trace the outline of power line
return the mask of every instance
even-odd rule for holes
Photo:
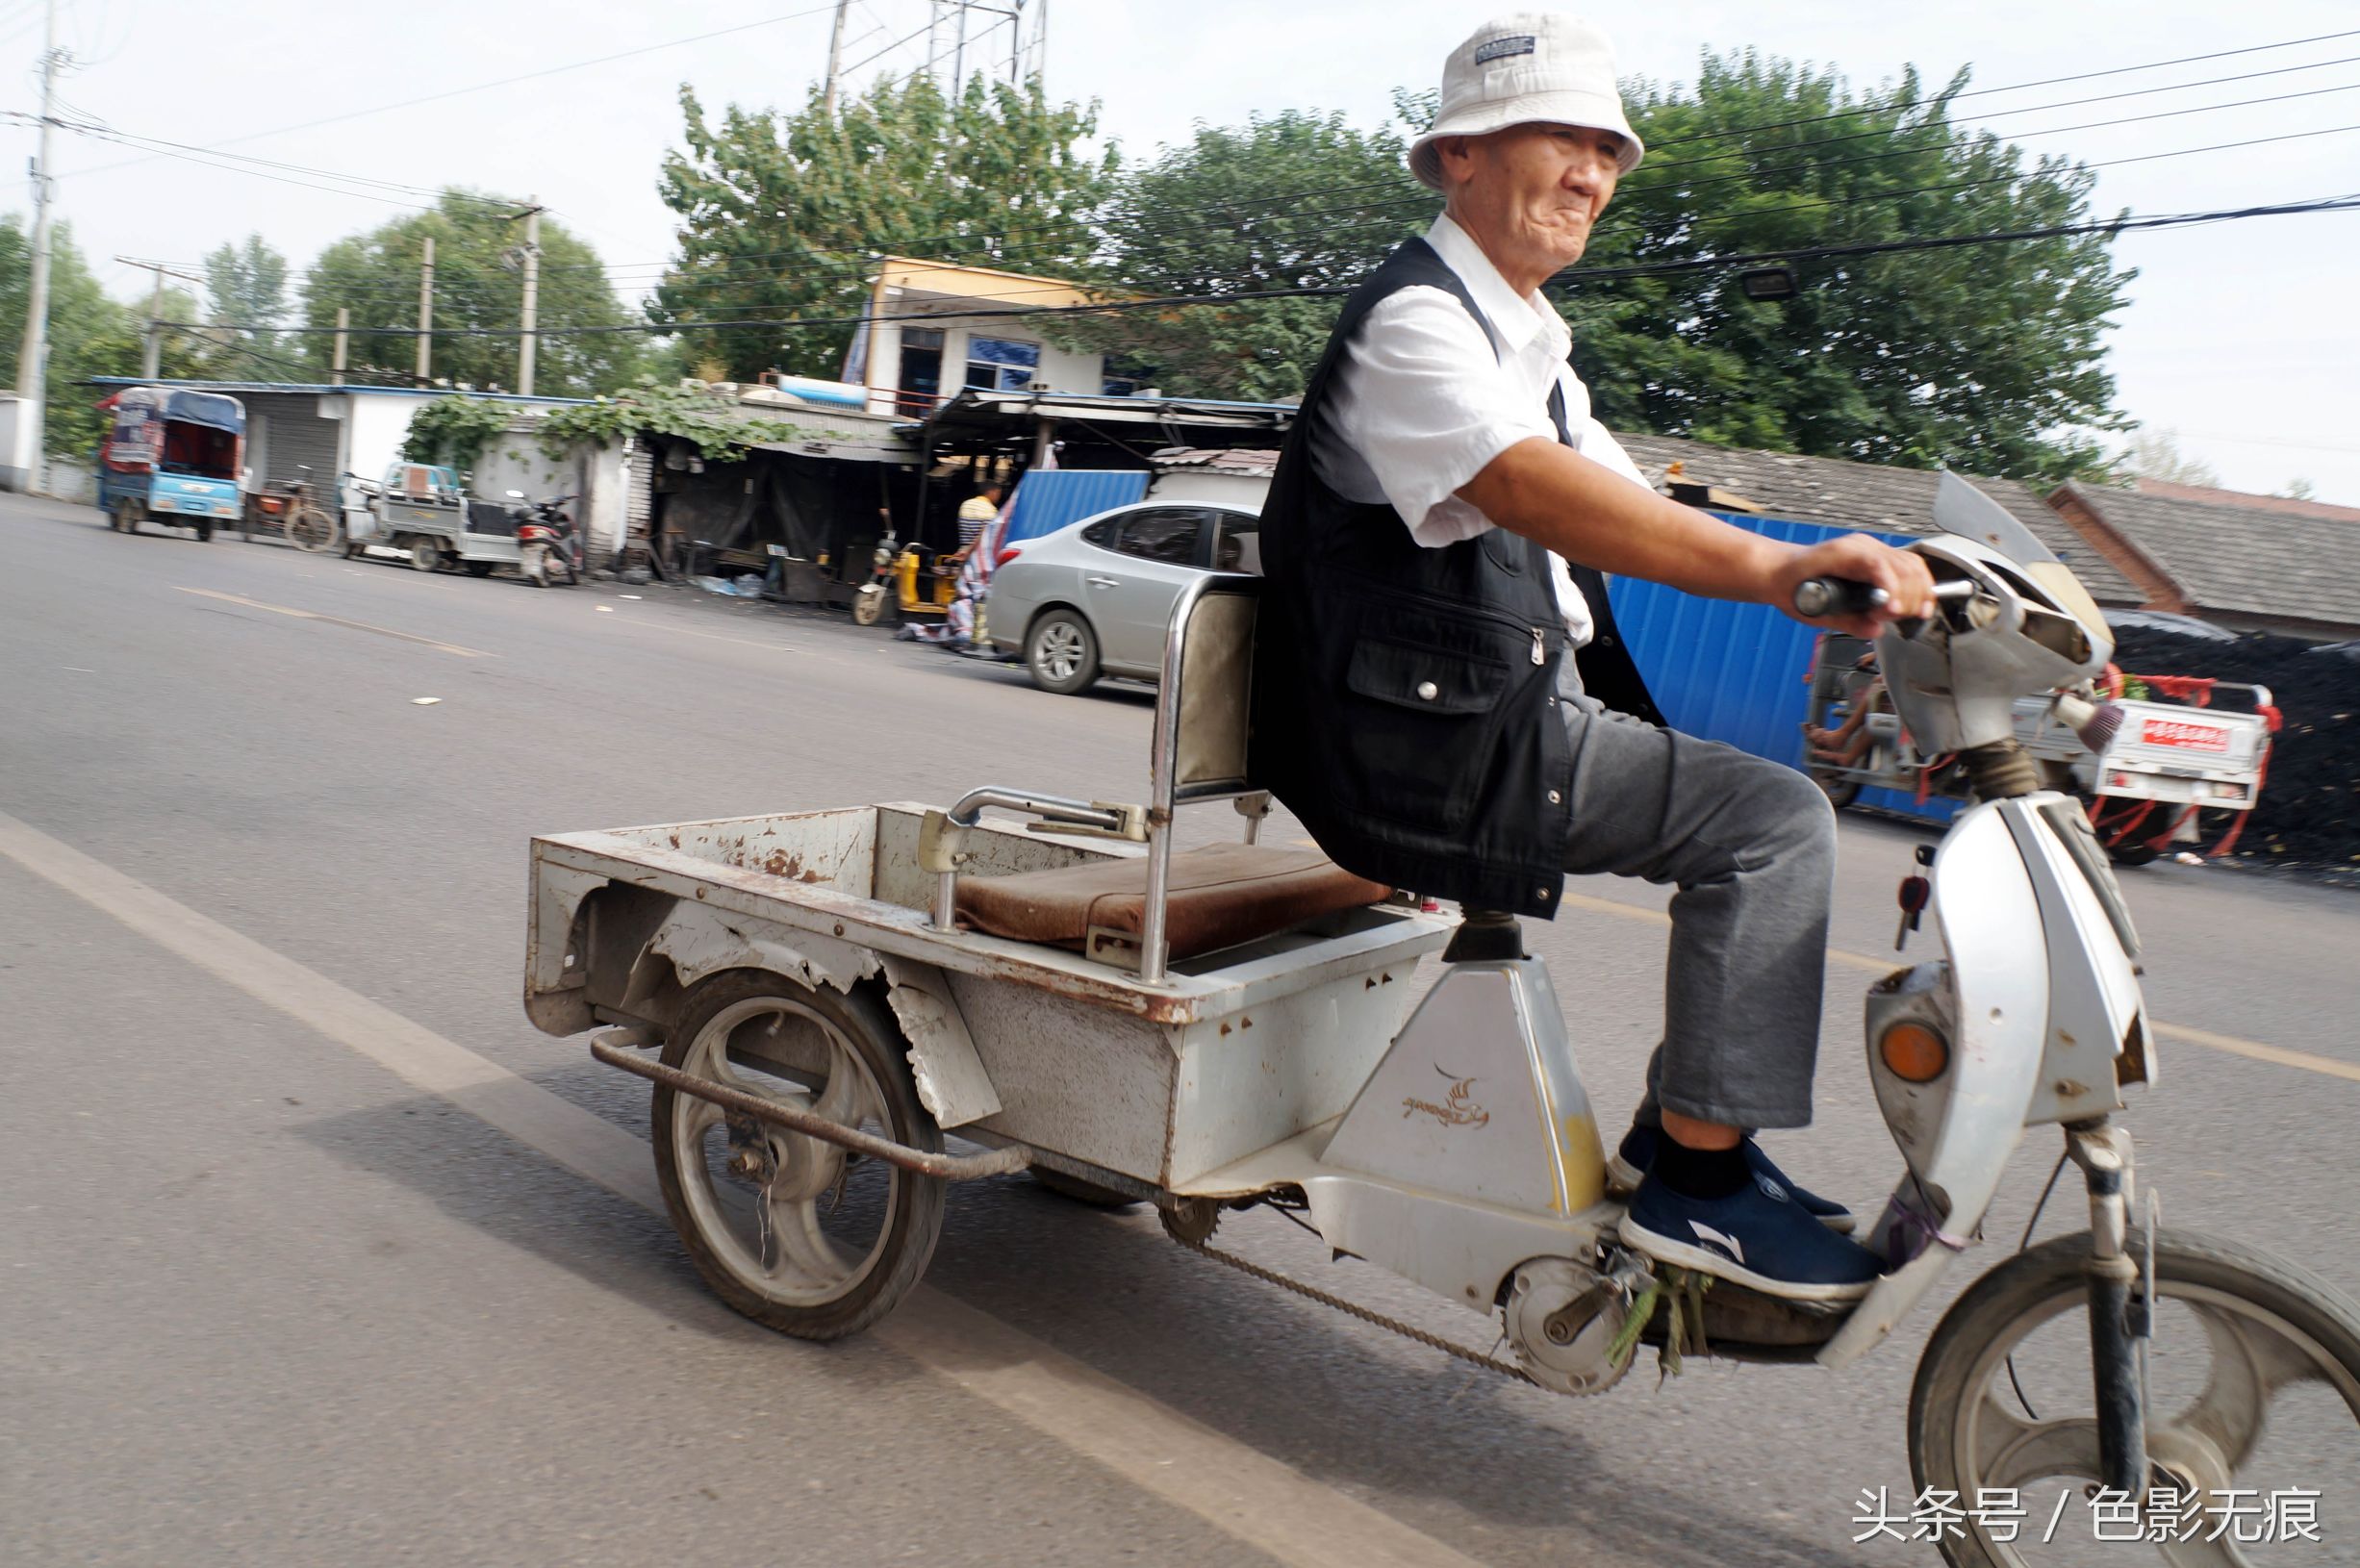
[[[1862,104],[1838,114],[1758,125],[1733,128],[1657,143],[1657,149],[1702,139],[1716,139],[1847,117],[1865,113],[1886,113],[1930,103],[1954,102],[1961,98],[2029,89],[2035,87],[2057,85],[2061,83],[2108,77],[2150,69],[2261,52],[2347,37],[2360,36],[2360,29],[2348,32],[2322,35],[2235,50],[2221,51],[2138,65],[2119,67],[1981,89],[1951,95],[1940,95],[1890,105]],[[677,264],[668,260],[647,263],[589,264],[581,266],[545,268],[545,273],[577,270],[600,270],[618,287],[659,286],[703,291],[732,285],[729,276],[673,279],[670,275]],[[1187,227],[1180,220],[1190,215],[1297,202],[1314,196],[1342,193],[1358,190],[1396,188],[1394,181],[1358,183],[1346,186],[1323,188],[1273,196],[1232,199],[1186,209],[1169,210],[1160,215],[1155,222],[1144,226],[1147,234],[1157,237],[1179,235]],[[1983,118],[2011,116],[2052,109],[2183,89],[2197,87],[2284,74],[2360,60],[2360,56],[2291,66],[2129,90],[2124,92],[2067,100],[2045,105],[2023,106],[2013,110],[1994,111],[1990,114],[1970,117]],[[1063,226],[1063,221],[1054,223],[1004,226],[991,234],[980,236],[958,235],[926,237],[902,241],[901,248],[913,249],[946,242],[972,243],[979,239],[987,242],[1005,240],[1009,236],[1021,233],[1047,232]],[[1810,147],[1893,134],[1904,127],[1890,127],[1885,129],[1791,144],[1778,149],[1782,153],[1797,151]],[[291,168],[334,179],[346,179],[390,189],[427,193],[426,188],[401,185],[395,182],[376,181],[357,176],[339,176],[323,170],[303,169],[301,165],[278,164],[276,166]],[[2216,109],[2254,105],[2280,100],[2276,98],[2260,98],[2228,105],[2201,106],[2135,118],[2161,118],[2173,114],[2208,112]],[[1041,254],[1041,247],[1011,247],[1002,242],[989,252],[988,260],[1018,259],[1025,254]],[[1659,162],[1649,165],[1651,172],[1660,172],[1663,169],[1717,161],[1733,154],[1723,153],[1666,163]],[[674,40],[679,43],[692,42],[750,27],[767,26],[776,22],[818,13],[814,11],[795,13],[787,17],[778,17],[688,39]],[[2027,136],[2043,136],[2132,122],[2129,118],[2019,134]],[[1315,214],[1277,214],[1272,215],[1274,220],[1292,221],[1330,216],[1338,211],[1350,212],[1356,209],[1336,209]],[[768,256],[793,256],[808,261],[808,251],[760,253],[728,259],[733,263],[763,259]],[[1430,196],[1404,196],[1390,205],[1408,206],[1431,202]],[[639,280],[625,279],[619,274],[643,269],[655,269],[652,278]],[[190,151],[216,151],[217,148],[188,148],[187,144],[164,142],[159,139],[137,139],[136,140],[154,141],[164,146],[180,147]],[[597,61],[578,63],[572,66],[551,67],[552,71],[567,70],[624,56],[609,56]],[[746,275],[750,287],[773,281],[759,272]],[[1053,253],[1061,257],[1070,254],[1064,247],[1054,247]],[[1904,152],[1877,155],[1877,157],[1903,157]],[[2280,95],[2285,98],[2314,95],[2297,93]],[[1723,176],[1722,180],[1737,180],[1747,176]],[[672,43],[647,47],[654,48],[672,47]],[[342,193],[362,195],[366,192],[347,191]],[[2322,89],[2322,91],[2348,90],[2344,89]],[[1171,248],[1168,244],[1152,248],[1162,249]],[[393,205],[416,205],[394,201]],[[546,70],[532,75],[551,74]],[[485,84],[497,87],[506,83]],[[305,184],[301,181],[288,181],[294,184]],[[528,79],[512,77],[511,81]],[[397,104],[387,108],[405,107]],[[433,101],[424,99],[413,102]]]
[[[1680,219],[1681,227],[1693,228],[1836,207],[1846,207],[2018,182],[2041,177],[2041,170],[2011,169],[2000,173],[1941,182],[1896,190],[1839,196]],[[2075,165],[2083,169],[2104,168],[2360,130],[2356,124],[2139,155]],[[1398,221],[1370,215],[1379,209],[1415,205],[1431,208],[1433,197],[1424,194],[1393,202],[1280,216],[1282,221],[1319,221],[1356,213],[1363,215],[1358,222],[1328,223],[1327,235],[1347,234]],[[663,280],[662,287],[693,293],[718,289],[754,290],[775,279],[756,274],[738,278]],[[870,266],[864,258],[836,263],[814,259],[809,250],[787,253],[799,257],[803,266],[829,268],[844,276]],[[1071,285],[1048,284],[1037,292],[1058,291]],[[1865,163],[1891,155],[1879,155],[1840,163]],[[1149,255],[1169,245],[1145,247]],[[681,331],[698,323],[678,322]],[[2353,90],[2354,87],[2324,90]]]
[[[451,98],[515,85],[819,15],[833,11],[832,1],[828,4],[682,38],[404,100],[347,112],[228,139],[204,148],[209,151],[304,130],[447,100]],[[87,177],[150,161],[141,157],[77,172],[76,177]]]
[[[2103,78],[2356,37],[2360,37],[2360,28],[2138,64],[2066,75],[1955,93],[1941,93],[1884,106],[1887,111],[1912,108],[1937,102],[1955,102],[1964,99]],[[1855,109],[1719,132],[1706,132],[1654,143],[1654,151],[1699,141],[1831,121],[1859,112]]]
[[[2192,89],[2258,79],[2360,62],[2359,55],[2291,66],[2073,99],[1961,116],[1969,120],[2004,118]],[[1912,125],[1895,125],[1781,145],[1769,150],[1781,155],[1813,147],[1824,146],[1953,124],[1927,120]],[[1741,155],[1738,150],[1641,165],[1657,174],[1665,169],[1693,166]],[[2167,111],[2151,117],[2204,112],[2205,108],[2242,107],[2315,95],[2309,92],[2294,92],[2241,101],[2233,104]],[[1895,107],[1863,103],[1850,113],[1865,114],[1890,113]],[[2013,132],[2010,138],[2052,135],[2057,131]],[[2092,122],[2100,125],[2131,122],[2129,120]],[[2072,126],[2058,130],[2083,130],[2091,126]],[[1742,128],[1730,135],[1752,134]]]
[[[1373,189],[1400,189],[1397,182],[1387,180],[1316,189],[1263,197],[1238,198],[1190,208],[1166,210],[1153,222],[1135,226],[1132,232],[1161,242],[1143,247],[1151,254],[1195,240],[1201,226],[1185,221],[1191,215],[1300,202],[1310,197]],[[2043,137],[2354,90],[2360,84],[2186,108],[2014,134],[2025,138]],[[702,291],[732,285],[732,276],[673,278],[677,261],[596,264],[618,287],[658,287]],[[1987,117],[2012,116],[2061,108],[2360,62],[2358,56],[2295,66],[2002,111]],[[1421,191],[1383,203],[1363,203],[1349,207],[1275,213],[1255,221],[1296,224],[1322,220],[1335,215],[1395,207],[1431,206],[1434,198]],[[939,236],[901,240],[898,248],[914,249],[946,241],[967,243],[1002,241],[1009,235],[1056,229],[1063,223],[1004,226],[985,234]],[[1896,135],[1913,127],[1894,127],[1789,144],[1776,150],[1782,155],[1818,146]],[[1826,161],[1810,167],[1838,167],[1918,154],[1936,149],[1915,146],[1855,159]],[[1795,171],[1806,165],[1792,165],[1688,183],[1688,190]],[[1041,247],[999,245],[989,253],[989,260],[1013,260],[1042,252]],[[809,250],[756,253],[726,259],[733,264],[777,257],[793,257],[808,265]],[[1735,154],[1724,153],[1647,166],[1650,172],[1720,161]],[[773,281],[770,275],[759,272],[741,274],[752,287]],[[652,270],[650,278],[629,279],[620,273]],[[1107,220],[1102,215],[1093,221],[1103,232]],[[1882,106],[1863,105],[1860,112],[1874,112]],[[1051,252],[1061,257],[1071,253],[1057,246]]]
[[[2360,210],[2360,192],[2337,197],[2188,214],[2121,217],[2026,229],[1799,247],[1592,269],[1550,280],[1552,288],[1591,279],[1661,274],[1784,262],[1949,248],[2081,235],[2166,229],[2264,217]],[[1352,284],[1236,291],[1219,295],[1173,295],[1080,305],[968,309],[956,313],[964,318],[1052,317],[1217,306],[1282,298],[1332,297],[1352,292]],[[899,314],[821,318],[778,319],[768,318],[542,329],[543,336],[607,335],[639,332],[671,335],[692,330],[827,328],[940,319],[938,316]],[[437,328],[436,336],[517,337],[520,328]],[[417,336],[417,328],[369,328],[371,334],[390,337]],[[285,332],[303,335],[334,334],[335,327],[292,327]],[[191,323],[165,322],[168,326],[188,328]]]

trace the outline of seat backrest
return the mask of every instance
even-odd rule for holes
[[[1152,764],[1154,807],[1163,815],[1181,803],[1244,796],[1255,791],[1249,743],[1255,632],[1261,582],[1253,576],[1213,574],[1197,579],[1180,595],[1169,626],[1158,693]]]

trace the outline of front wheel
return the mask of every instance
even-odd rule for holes
[[[413,536],[409,554],[410,563],[415,569],[430,573],[441,570],[443,555],[439,542],[431,536]]]
[[[947,1183],[735,1112],[693,1095],[658,1087],[650,1113],[659,1180],[671,1217],[696,1269],[726,1303],[757,1323],[796,1337],[825,1341],[856,1333],[885,1314],[920,1280],[940,1234]],[[922,1151],[940,1152],[943,1134],[917,1096],[901,1039],[880,1000],[866,992],[809,988],[766,971],[729,971],[698,982],[685,998],[661,1059],[690,1075],[803,1109]]]
[[[2082,1492],[2100,1476],[2083,1265],[2092,1245],[2087,1232],[2057,1239],[2011,1258],[1978,1280],[1942,1317],[1919,1364],[1910,1404],[1908,1445],[1920,1499],[1932,1488],[1967,1515],[1939,1544],[1952,1568],[1983,1568],[2055,1560],[2096,1540],[2148,1538],[2165,1562],[2231,1564],[2248,1560],[2231,1545],[2261,1538],[2245,1532],[2205,1540],[2230,1508],[2235,1531],[2260,1525],[2252,1511],[2276,1488],[2327,1489],[2360,1472],[2360,1310],[2332,1288],[2287,1263],[2196,1234],[2162,1231],[2157,1241],[2146,1440],[2156,1486],[2178,1494],[2170,1510],[2147,1509],[2138,1534],[2113,1535]],[[2296,1437],[2282,1446],[2263,1442],[2272,1415]],[[2008,1500],[2004,1516],[1979,1506],[1996,1496]],[[2144,1265],[2144,1241],[2135,1238],[2132,1254]],[[2064,1522],[2044,1531],[2062,1502]],[[2194,1527],[2188,1540],[2174,1519]]]
[[[855,624],[866,627],[875,625],[882,619],[885,601],[884,590],[875,583],[862,586],[856,593],[851,607],[851,618]]]
[[[199,519],[193,525],[196,540],[200,543],[210,543],[214,532],[214,526],[210,519]]]
[[[1100,661],[1097,640],[1087,620],[1077,611],[1060,607],[1045,613],[1034,623],[1027,641],[1027,666],[1035,685],[1057,695],[1076,695],[1089,688],[1099,678]]]

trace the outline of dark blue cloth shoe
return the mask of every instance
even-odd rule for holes
[[[1715,1200],[1695,1200],[1674,1192],[1653,1174],[1640,1181],[1619,1228],[1624,1244],[1656,1261],[1691,1269],[1769,1296],[1804,1302],[1842,1302],[1865,1295],[1884,1269],[1881,1258],[1833,1231],[1802,1208],[1783,1183],[1759,1174],[1734,1194]]]
[[[1799,1188],[1779,1169],[1750,1136],[1741,1141],[1749,1167],[1757,1176],[1769,1177],[1787,1191],[1797,1204],[1830,1229],[1845,1236],[1855,1232],[1858,1219],[1845,1205]],[[1653,1164],[1661,1128],[1635,1123],[1607,1167],[1610,1191],[1626,1194],[1637,1189]]]

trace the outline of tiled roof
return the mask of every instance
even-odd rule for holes
[[[2268,495],[2138,477],[2130,487],[2141,493],[2173,499],[2354,522],[2360,522],[2360,508],[2285,496]]]
[[[1645,435],[1617,435],[1616,439],[1649,479],[1659,482],[1672,463],[1682,464],[1681,479],[1728,491],[1750,501],[1765,516],[1842,527],[1903,533],[1928,533],[1939,472],[1797,455],[1725,448],[1684,439]],[[2137,605],[2146,596],[2103,559],[2035,491],[2017,481],[1977,477],[1969,481],[2012,514],[2068,564],[2100,604]]]
[[[2294,515],[2271,509],[2202,503],[2076,482],[2065,491],[2150,561],[2180,589],[2194,611],[2303,620],[2338,627],[2360,626],[2360,522]]]

